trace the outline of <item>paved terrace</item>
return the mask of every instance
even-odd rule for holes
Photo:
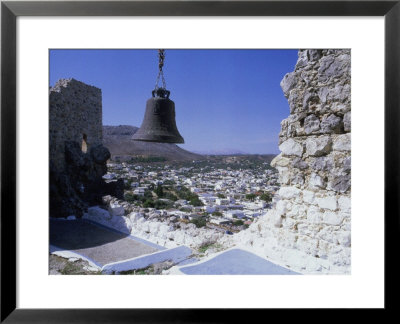
[[[165,250],[165,248],[139,238],[134,237],[92,222],[85,220],[78,219],[69,221],[65,220],[50,219],[50,245],[61,251],[69,251],[84,257],[99,267],[101,267],[107,264],[129,259]]]

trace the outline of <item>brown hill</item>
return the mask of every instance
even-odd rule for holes
[[[111,154],[111,158],[114,159],[118,157],[121,160],[128,160],[133,157],[161,157],[171,161],[200,160],[204,158],[202,155],[190,152],[183,149],[174,144],[164,143],[156,143],[135,141],[131,140],[132,135],[139,129],[137,127],[126,125],[121,125],[117,126],[103,126],[103,145],[108,148]]]

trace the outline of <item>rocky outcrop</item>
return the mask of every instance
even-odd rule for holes
[[[346,273],[350,272],[351,256],[351,219],[350,215],[351,205],[351,139],[350,50],[300,50],[298,60],[294,71],[284,76],[281,86],[290,108],[290,116],[281,122],[281,131],[279,137],[279,147],[281,152],[271,163],[279,172],[279,181],[281,185],[275,207],[264,217],[250,226],[248,230],[240,233],[233,239],[237,242],[253,246],[270,258],[303,272]]]
[[[102,203],[102,196],[109,194],[122,198],[123,196],[123,181],[122,179],[115,182],[107,183],[101,178],[107,171],[106,163],[110,156],[109,151],[101,145],[96,145],[91,147],[88,153],[83,153],[80,148],[78,142],[69,141],[64,142],[65,154],[65,168],[63,172],[58,171],[51,162],[50,167],[50,217],[67,217],[71,215],[82,217],[88,206],[96,205]]]

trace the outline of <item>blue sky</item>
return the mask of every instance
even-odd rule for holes
[[[166,49],[164,72],[167,87],[171,92],[170,99],[175,102],[177,128],[186,141],[178,146],[191,151],[210,152],[232,150],[247,153],[278,153],[278,138],[281,120],[289,116],[289,108],[279,84],[285,74],[293,71],[297,58],[297,50],[178,50]],[[158,69],[158,50],[126,50],[50,50],[50,83],[51,87],[60,78],[73,78],[101,89],[103,100],[103,125],[131,125],[139,127],[143,119],[146,102],[154,88]]]

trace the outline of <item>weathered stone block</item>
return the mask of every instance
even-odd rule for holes
[[[334,101],[338,101],[342,103],[349,102],[350,100],[350,93],[351,89],[349,84],[343,84],[345,85],[340,84],[336,84],[335,87],[330,87],[328,96],[330,100]]]
[[[315,193],[311,191],[307,190],[303,190],[303,201],[309,204],[314,204],[315,202]]]
[[[315,206],[310,206],[307,211],[307,220],[309,223],[313,223],[318,224],[316,223],[321,223],[323,215],[319,208]]]
[[[288,139],[279,146],[279,148],[283,154],[283,155],[290,156],[294,155],[295,156],[302,156],[303,152],[303,145],[291,138]]]
[[[319,97],[317,93],[313,91],[309,91],[307,90],[304,95],[303,100],[303,111],[307,111],[308,110],[312,107],[316,105],[320,102],[319,99]]]
[[[302,173],[296,173],[291,177],[291,181],[290,181],[292,185],[302,186],[303,185],[305,181],[304,176]]]
[[[277,171],[278,169],[279,175],[279,182],[284,185],[288,184],[290,180],[291,174],[291,173],[287,167],[284,167],[276,166]]]
[[[318,80],[321,82],[326,82],[334,78],[338,78],[350,73],[350,55],[346,54],[342,54],[337,57],[331,56],[327,56],[323,57],[320,61],[320,66],[318,72]]]
[[[322,222],[323,222],[330,225],[340,225],[343,219],[343,216],[339,213],[330,211],[326,211],[323,213]]]
[[[321,127],[321,133],[329,133],[327,134],[335,133],[339,133],[341,132],[342,124],[342,120],[340,117],[333,115],[335,114],[331,114],[327,116],[324,116],[321,122],[320,129]]]
[[[339,244],[344,246],[346,247],[350,247],[351,245],[351,232],[349,231],[340,231],[338,234],[338,240]]]
[[[321,136],[317,137],[308,137],[305,143],[306,145],[306,155],[309,156],[320,156],[325,155],[329,153],[332,147],[332,141],[330,137],[331,136]]]
[[[306,134],[309,134],[316,133],[319,131],[320,127],[320,121],[318,117],[317,117],[313,114],[312,114],[305,118],[304,123],[304,130]]]
[[[306,162],[300,158],[299,159],[298,157],[291,160],[291,166],[294,168],[301,169],[299,170],[304,170],[308,168],[308,166],[307,162]]]
[[[331,157],[331,155],[330,155],[326,157],[319,157],[315,158],[311,164],[313,170],[321,171],[325,171],[330,170],[333,168],[333,160]]]
[[[280,84],[280,85],[285,96],[287,99],[289,96],[290,90],[292,90],[296,86],[298,82],[298,77],[297,79],[296,73],[292,72],[291,73],[287,73],[282,80]]]
[[[289,165],[290,161],[290,159],[285,157],[283,157],[282,153],[277,156],[271,161],[271,166],[274,167],[280,166],[281,167],[285,167]]]
[[[350,111],[346,113],[343,118],[344,127],[344,131],[346,132],[350,132],[351,130],[351,113]]]
[[[281,187],[278,194],[283,199],[289,199],[296,198],[301,192],[301,190],[295,187]]]
[[[350,197],[342,196],[340,198],[339,196],[338,203],[339,209],[344,212],[350,212],[351,210],[351,201]]]
[[[328,209],[333,211],[337,209],[337,198],[334,196],[327,196],[320,198],[316,198],[316,201],[319,207],[321,208]]]
[[[341,175],[343,176],[338,176],[334,177],[328,181],[327,188],[331,190],[333,190],[337,192],[343,193],[350,189],[351,183],[351,179],[350,175]]]
[[[310,175],[309,182],[309,188],[312,189],[316,190],[325,188],[326,185],[324,180],[318,174],[314,173]]]

